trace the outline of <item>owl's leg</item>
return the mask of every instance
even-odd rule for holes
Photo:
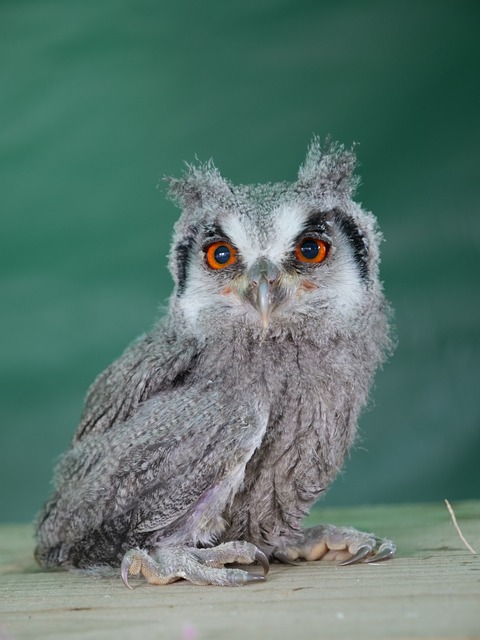
[[[121,566],[121,576],[126,586],[131,588],[128,581],[128,576],[142,574],[149,583],[162,585],[167,584],[182,578],[188,580],[194,584],[199,585],[240,586],[251,582],[264,581],[269,568],[268,560],[264,553],[248,542],[239,541],[225,543],[213,548],[201,549],[190,547],[160,547],[153,550],[149,553],[140,549],[132,549],[125,554]],[[261,563],[264,570],[264,576],[249,573],[241,569],[225,568],[223,565],[233,563],[250,564],[256,561]]]
[[[337,527],[333,525],[327,524],[305,529],[300,539],[291,544],[286,542],[275,549],[273,556],[278,560],[284,562],[294,562],[299,559],[308,560],[338,560],[340,565],[346,565],[361,562],[370,563],[390,559],[395,555],[396,547],[392,541],[376,537],[374,534],[362,532],[350,527]]]

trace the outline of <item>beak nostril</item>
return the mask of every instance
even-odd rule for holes
[[[270,284],[275,283],[281,273],[277,266],[264,257],[258,259],[250,269],[248,273],[249,278],[252,285],[258,286],[262,280]]]

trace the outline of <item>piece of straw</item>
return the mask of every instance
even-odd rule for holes
[[[445,503],[450,514],[453,523],[455,527],[460,538],[469,551],[474,555],[478,555],[476,551],[473,548],[468,542],[464,536],[457,522],[455,514],[452,507],[447,499],[445,499]]]

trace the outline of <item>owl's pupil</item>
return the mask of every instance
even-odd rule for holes
[[[229,260],[231,256],[231,252],[229,248],[227,246],[221,245],[216,249],[214,253],[214,257],[217,263],[220,264],[226,264]]]
[[[317,243],[313,240],[305,240],[302,244],[300,248],[301,252],[305,258],[310,260],[314,259],[318,256],[319,252],[319,247]]]

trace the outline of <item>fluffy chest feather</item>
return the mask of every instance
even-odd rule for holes
[[[237,407],[239,418],[249,407],[256,406],[269,413],[268,425],[262,440],[247,464],[242,482],[224,514],[228,526],[221,539],[251,539],[266,548],[281,531],[298,529],[303,517],[313,503],[325,489],[341,466],[345,454],[354,436],[359,402],[363,398],[348,366],[348,348],[337,341],[323,345],[305,340],[296,341],[291,338],[254,340],[244,336],[241,341],[238,335],[206,349],[198,368],[216,373],[209,378],[209,384],[221,387],[228,403]],[[346,353],[341,365],[332,354],[340,351]]]

